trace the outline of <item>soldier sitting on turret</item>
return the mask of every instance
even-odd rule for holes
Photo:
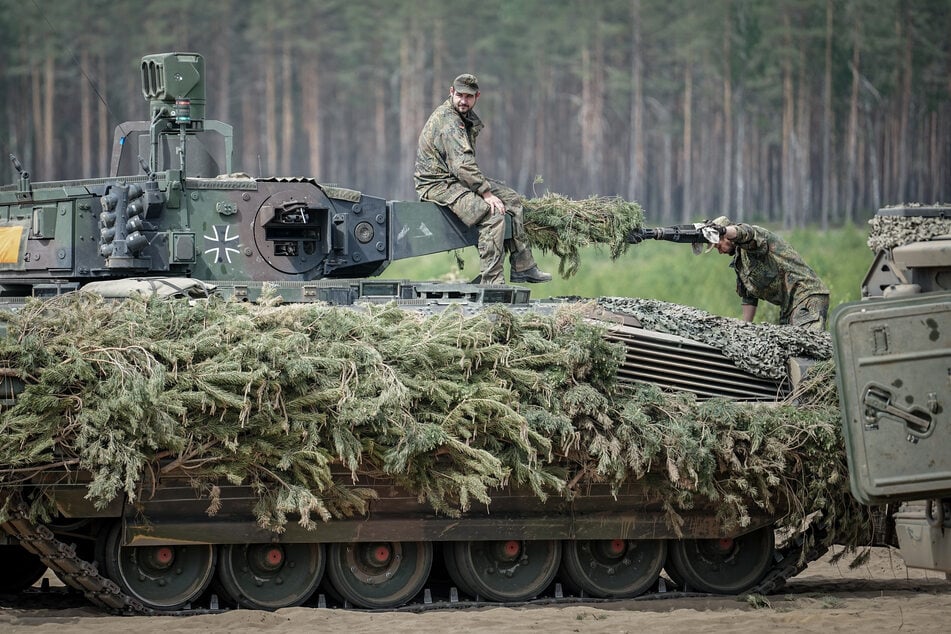
[[[550,281],[553,276],[538,269],[531,250],[526,242],[521,199],[517,192],[484,176],[475,161],[475,140],[484,125],[473,110],[480,93],[477,78],[469,73],[457,77],[450,88],[449,99],[437,107],[428,120],[419,136],[414,178],[416,190],[421,199],[449,207],[466,225],[479,227],[480,284],[504,284],[503,255],[509,251],[511,266],[510,279],[512,283],[526,282],[533,283]],[[506,212],[512,217],[512,239],[504,240]]]

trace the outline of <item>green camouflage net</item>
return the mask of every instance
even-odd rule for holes
[[[951,236],[951,217],[898,216],[876,215],[869,220],[870,229],[867,244],[874,253],[919,241],[927,241],[939,236]],[[951,205],[938,205],[947,209],[947,214],[951,216]],[[913,207],[921,205],[902,205],[902,207]]]
[[[719,350],[740,368],[756,376],[779,380],[787,375],[787,360],[791,357],[804,357],[817,360],[829,359],[832,355],[831,337],[827,332],[813,331],[786,325],[746,322],[736,319],[714,315],[699,309],[650,299],[615,297],[603,297],[598,300],[598,305],[606,310],[636,318],[643,328],[683,337],[707,344]]]

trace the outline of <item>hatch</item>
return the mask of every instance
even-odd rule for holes
[[[951,319],[951,293],[929,293],[905,298],[861,301],[840,306],[832,315],[831,328],[852,492],[859,501],[869,504],[947,496],[951,494]]]

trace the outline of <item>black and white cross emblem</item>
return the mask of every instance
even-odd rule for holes
[[[230,228],[231,225],[213,225],[215,236],[202,236],[206,241],[206,246],[211,245],[211,248],[206,249],[203,254],[207,255],[214,253],[214,263],[220,263],[224,262],[231,263],[231,253],[239,254],[239,250],[236,247],[239,236],[229,236]],[[235,246],[228,246],[234,241]]]

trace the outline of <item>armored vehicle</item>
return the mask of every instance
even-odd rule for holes
[[[754,587],[774,588],[801,567],[800,550],[777,548],[772,527],[785,511],[782,507],[754,508],[744,525],[723,528],[716,500],[681,512],[682,526],[671,526],[663,502],[634,480],[617,489],[596,482],[574,497],[542,499],[512,484],[493,492],[491,508],[472,509],[457,517],[440,514],[384,474],[363,478],[359,485],[376,493],[365,516],[327,521],[311,531],[291,521],[280,534],[257,525],[252,510],[255,495],[248,484],[225,479],[216,489],[217,512],[211,518],[208,499],[175,464],[142,475],[140,498],[133,505],[122,495],[103,507],[89,498],[90,474],[64,467],[22,480],[19,470],[0,467],[5,539],[1,590],[16,591],[31,585],[47,568],[98,606],[117,611],[177,611],[196,605],[211,585],[224,604],[263,609],[302,604],[321,587],[343,604],[367,608],[391,608],[423,597],[436,561],[447,571],[455,590],[481,601],[525,601],[546,593],[572,592],[591,597],[629,597],[656,587],[662,568],[684,587],[715,593],[739,593]],[[204,61],[199,54],[169,53],[142,58],[142,92],[150,105],[149,120],[123,123],[116,128],[110,174],[105,178],[37,183],[17,159],[18,182],[0,188],[0,302],[6,310],[19,311],[30,297],[52,299],[84,288],[117,299],[139,291],[194,297],[212,294],[249,303],[276,292],[286,304],[317,302],[340,306],[391,304],[432,314],[452,305],[476,312],[494,304],[514,311],[551,310],[521,287],[379,279],[392,261],[474,245],[478,236],[446,210],[429,203],[392,201],[304,177],[250,177],[232,167],[232,127],[205,117]],[[618,375],[628,384],[645,383],[706,398],[770,404],[785,397],[791,389],[787,378],[763,378],[741,368],[712,345],[646,329],[635,319],[603,311],[590,317],[606,325],[606,336],[627,351]],[[25,390],[22,379],[3,373],[3,408],[10,407]],[[52,504],[50,518],[32,518],[22,509],[39,495]],[[346,484],[352,473],[342,468],[339,481]]]
[[[830,320],[852,492],[864,504],[901,506],[895,516],[895,529],[902,556],[909,566],[951,572],[951,407],[951,205],[903,204],[882,208],[872,220],[869,242],[876,254],[862,285],[862,300],[838,307]]]

